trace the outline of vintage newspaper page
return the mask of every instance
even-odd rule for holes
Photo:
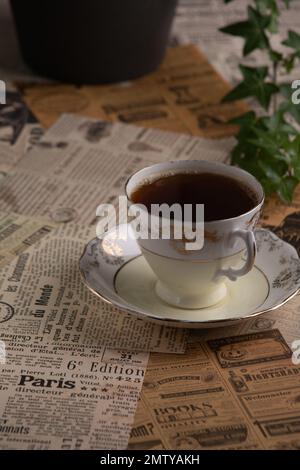
[[[1,267],[13,260],[17,256],[34,244],[40,241],[45,236],[55,230],[56,224],[46,219],[33,217],[29,217],[14,213],[8,213],[0,212],[0,267]]]
[[[232,139],[210,140],[157,130],[141,128],[118,123],[112,123],[71,115],[64,115],[19,163],[19,165],[4,178],[0,187],[0,210],[20,213],[32,216],[46,217],[55,222],[71,222],[93,224],[96,219],[96,208],[101,203],[115,203],[119,195],[124,193],[124,185],[128,177],[138,169],[154,163],[171,160],[203,158],[209,160],[226,161],[232,144]]]
[[[228,120],[243,113],[246,107],[243,103],[222,104],[221,99],[229,90],[229,86],[210,64],[202,53],[193,44],[168,49],[165,60],[157,71],[145,77],[126,84],[103,86],[84,86],[79,88],[71,85],[25,85],[21,86],[26,103],[44,127],[48,127],[54,123],[63,112],[76,113],[90,117],[154,128],[211,138],[223,138],[234,134],[236,127],[227,123]]]
[[[78,260],[85,241],[91,236],[93,228],[63,223],[56,228],[52,222],[46,225],[44,220],[12,214],[0,214],[0,235],[9,250],[7,257],[12,259],[0,269],[1,298],[0,309],[0,449],[126,449],[149,354],[141,351],[155,350],[167,352],[183,352],[185,348],[186,331],[162,327],[136,320],[104,305],[88,292],[81,282],[78,270]]]
[[[56,449],[60,450],[81,449],[122,449],[126,448],[131,427],[148,357],[147,353],[131,353],[118,350],[111,350],[100,345],[96,345],[91,348],[80,347],[76,344],[46,344],[38,335],[14,335],[12,329],[11,340],[1,341],[0,376],[0,449],[28,449],[33,450]]]
[[[148,358],[148,350],[171,352],[184,352],[186,339],[186,331],[162,327],[136,320],[108,307],[94,297],[81,282],[78,269],[78,260],[84,244],[91,235],[93,228],[64,223],[55,228],[54,224],[45,225],[44,220],[12,214],[0,214],[0,232],[9,250],[7,257],[12,259],[0,269],[1,298],[0,307],[0,449],[126,449]]]
[[[300,365],[293,362],[293,353],[278,329],[268,330],[227,337],[228,331],[223,331],[223,336],[217,339],[191,343],[186,354],[171,361],[160,355],[152,355],[147,371],[129,445],[129,449],[187,449],[200,450],[223,449],[300,449],[299,407],[300,385],[299,381]]]
[[[85,287],[81,279],[78,262],[86,242],[95,236],[93,228],[63,223],[57,230],[23,252],[9,264],[0,269],[0,320],[1,326],[0,339],[9,340],[12,335],[28,335],[32,338],[37,336],[44,342],[54,345],[72,345],[96,347],[100,345],[130,350],[183,353],[186,345],[187,331],[162,326],[139,320],[115,309],[101,301]]]

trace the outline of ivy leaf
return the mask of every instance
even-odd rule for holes
[[[244,133],[237,135],[238,143],[232,153],[232,163],[237,164],[257,177],[263,186],[267,195],[276,192],[284,202],[291,202],[294,190],[300,180],[300,134],[291,140],[288,132],[283,132],[280,126],[281,118],[284,123],[284,119],[279,112],[274,116],[270,117],[259,118],[251,128],[248,127],[244,128]],[[248,130],[248,138],[245,132]]]
[[[256,49],[266,49],[269,45],[269,41],[267,36],[265,30],[269,25],[271,21],[271,16],[267,15],[262,15],[259,11],[254,9],[253,7],[249,6],[248,9],[248,20],[231,24],[227,26],[220,29],[223,33],[241,37],[245,40],[243,51],[244,56],[248,55],[251,52]]]
[[[265,14],[269,13],[271,14],[270,21],[269,26],[268,24],[267,29],[272,33],[276,33],[278,30],[278,20],[279,12],[276,0],[255,0],[255,2],[259,12],[264,15]]]
[[[256,117],[255,112],[251,111],[239,117],[231,120],[240,126],[238,134],[236,135],[237,143],[231,154],[231,163],[238,165],[254,175],[260,180],[265,176],[257,163],[258,159],[261,157],[262,149],[255,144],[251,144],[251,139],[256,137],[254,130],[262,128],[262,124]]]
[[[258,167],[257,161],[258,157],[257,150],[254,146],[251,155],[246,151],[249,149],[245,149],[242,144],[238,144],[233,150],[231,156],[231,164],[236,165],[242,168],[250,173],[254,176],[261,182],[266,177],[259,166]]]
[[[282,175],[289,171],[289,172],[294,174],[295,170],[295,165],[300,159],[295,157],[300,148],[300,145],[297,146],[298,139],[291,140],[291,135],[297,135],[297,131],[290,124],[285,121],[284,114],[282,111],[278,111],[270,117],[268,116],[259,119],[264,128],[253,127],[252,131],[255,137],[250,137],[249,142],[267,152],[273,160],[273,162],[276,166],[281,165],[281,169]]]
[[[283,55],[279,52],[272,49],[270,49],[269,52],[269,56],[272,62],[277,63],[283,60]]]
[[[275,159],[287,161],[285,158],[275,158],[278,153],[280,156],[280,150],[286,146],[288,141],[288,135],[280,135],[274,138],[274,134],[272,134],[268,131],[260,129],[255,128],[253,131],[257,138],[249,138],[249,142],[260,148],[264,149],[268,154],[272,155]]]
[[[260,13],[264,14],[268,12],[269,9],[272,13],[272,14],[277,15],[279,14],[279,12],[276,1],[274,0],[255,0],[258,10],[259,8]]]
[[[283,66],[287,72],[288,73],[290,73],[292,70],[293,69],[296,57],[296,54],[291,54],[288,56],[284,57],[282,62],[283,64]]]
[[[261,118],[261,121],[266,129],[272,134],[275,138],[282,135],[294,135],[298,133],[296,129],[290,124],[285,120],[284,115],[285,113],[283,109],[280,109],[271,116],[266,116]]]
[[[300,107],[297,103],[300,97],[299,90],[292,88],[292,84],[284,84],[279,87],[269,79],[271,72],[267,67],[250,67],[239,65],[243,77],[241,82],[223,98],[223,102],[229,102],[253,96],[267,111],[273,94],[280,92],[284,100],[276,107],[272,115],[258,116],[252,110],[229,121],[239,126],[239,130],[236,136],[237,143],[231,153],[231,163],[237,165],[253,174],[261,183],[266,194],[277,193],[282,200],[289,203],[292,201],[294,191],[300,180],[300,136],[295,128],[287,120],[287,114],[291,115],[300,125]],[[248,6],[248,20],[236,23],[220,29],[225,33],[244,38],[244,56],[256,49],[265,49],[273,65],[273,76],[280,65],[288,72],[294,68],[296,58],[300,58],[300,34],[289,30],[287,39],[281,43],[293,50],[288,54],[284,54],[272,48],[269,41],[269,33],[274,33],[277,29],[277,25],[280,12],[277,0],[254,0],[255,7]],[[284,4],[288,8],[291,0],[283,0]],[[227,4],[233,0],[224,0]],[[297,83],[292,83],[296,88]]]
[[[241,127],[237,135],[237,144],[231,154],[231,163],[239,166],[254,175],[262,184],[266,194],[271,194],[276,192],[284,202],[290,202],[293,196],[293,192],[300,179],[300,135],[297,134],[295,129],[286,122],[283,110],[279,110],[271,116],[266,116],[257,118],[253,111],[248,112],[239,117],[232,120]],[[296,136],[291,140],[291,135]]]
[[[270,22],[267,29],[271,32],[269,33],[273,33],[273,34],[278,32],[278,17],[276,15],[272,15],[271,18]]]
[[[270,160],[268,161],[262,159],[258,161],[258,164],[267,177],[273,184],[273,186],[278,187],[279,187],[282,179],[281,175],[277,170],[272,159],[268,159]]]
[[[293,194],[295,189],[299,182],[300,181],[296,178],[291,176],[286,176],[281,182],[277,192],[279,196],[283,201],[287,203],[291,203],[293,198]]]
[[[261,178],[260,181],[264,189],[264,192],[266,196],[270,196],[271,195],[275,192],[276,192],[278,188],[274,184],[270,179],[266,178]]]
[[[286,98],[291,100],[292,88],[290,83],[284,83],[282,84],[281,84],[279,88],[280,88],[280,93]]]
[[[249,97],[251,96],[256,98],[261,105],[266,109],[268,109],[272,95],[278,92],[278,88],[276,84],[265,82],[264,80],[267,75],[268,71],[268,67],[261,67],[253,68],[240,65],[240,69],[242,73],[244,80],[239,84],[224,97],[222,101],[225,102],[229,102]]]
[[[231,124],[237,125],[239,126],[239,130],[238,135],[236,135],[237,140],[240,142],[244,140],[245,141],[251,136],[253,135],[251,130],[252,128],[255,124],[257,120],[256,115],[254,111],[249,111],[240,116],[233,118],[228,122]]]
[[[237,117],[233,118],[228,122],[231,124],[236,124],[240,126],[241,127],[246,126],[248,127],[253,125],[256,121],[256,115],[254,111],[249,111],[245,113],[244,114]]]
[[[294,31],[289,30],[288,33],[288,39],[282,42],[282,44],[295,50],[295,53],[297,57],[300,57],[300,35]]]

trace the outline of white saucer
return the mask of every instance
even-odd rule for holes
[[[103,300],[116,307],[140,318],[171,326],[190,328],[206,328],[226,326],[251,317],[260,315],[268,311],[278,308],[294,296],[300,288],[300,260],[294,247],[280,239],[269,230],[259,229],[255,232],[258,250],[255,265],[251,272],[235,281],[227,281],[228,294],[225,300],[212,307],[200,309],[183,309],[170,306],[158,298],[154,290],[156,278],[141,254],[140,249],[133,235],[126,237],[127,226],[119,226],[119,236],[115,229],[106,234],[103,240],[96,238],[88,243],[80,260],[80,268],[83,279],[88,288]]]

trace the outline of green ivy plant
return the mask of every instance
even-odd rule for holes
[[[300,180],[300,136],[295,127],[295,122],[300,124],[300,105],[293,104],[291,98],[293,90],[290,83],[278,85],[278,71],[283,70],[289,74],[294,68],[296,61],[300,59],[300,35],[293,31],[288,31],[288,37],[281,43],[289,48],[285,55],[272,47],[272,35],[277,32],[280,13],[279,1],[274,0],[255,0],[252,5],[248,7],[248,17],[245,21],[237,22],[220,29],[224,33],[244,38],[243,56],[246,56],[257,49],[264,50],[269,58],[268,65],[257,67],[239,66],[242,76],[242,81],[224,97],[223,102],[230,102],[250,97],[254,97],[265,111],[262,115],[250,111],[229,122],[239,124],[239,131],[236,136],[237,142],[231,153],[231,163],[237,165],[253,174],[261,183],[267,195],[277,193],[281,200],[288,203],[292,201],[294,190]],[[292,0],[285,0],[281,8],[288,8]],[[288,119],[289,113],[295,120]],[[226,4],[234,0],[224,0]]]

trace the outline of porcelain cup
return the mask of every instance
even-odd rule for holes
[[[178,161],[156,164],[140,170],[131,176],[127,182],[125,190],[129,207],[133,202],[131,197],[135,190],[146,182],[172,174],[179,173],[192,173],[196,172],[220,174],[235,179],[250,193],[253,200],[253,208],[247,212],[235,217],[220,220],[204,222],[204,243],[202,248],[198,250],[186,250],[185,239],[137,239],[143,255],[155,274],[157,279],[155,290],[160,299],[167,303],[180,308],[203,308],[217,304],[226,298],[228,280],[235,281],[249,272],[254,264],[256,253],[256,243],[253,231],[259,219],[264,201],[264,194],[260,183],[250,174],[242,169],[218,162],[211,162],[200,160],[192,161]]]

